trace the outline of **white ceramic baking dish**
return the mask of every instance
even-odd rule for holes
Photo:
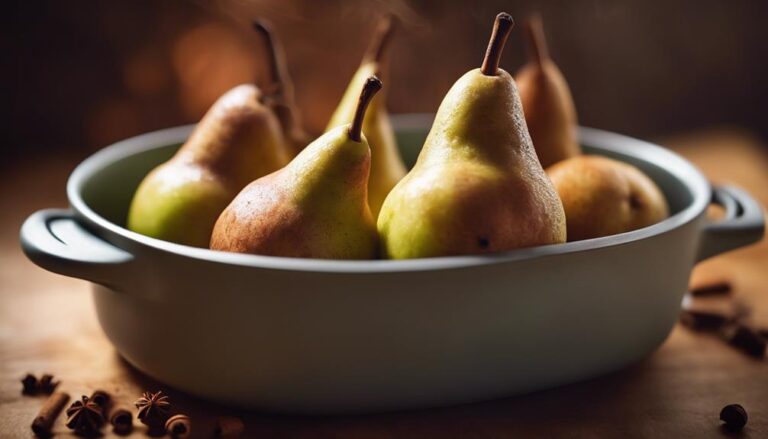
[[[621,368],[649,354],[666,338],[677,318],[692,266],[702,259],[758,241],[763,234],[762,208],[738,188],[714,188],[688,161],[660,147],[616,134],[583,127],[579,135],[587,153],[606,155],[638,166],[661,186],[673,213],[668,219],[644,229],[608,237],[488,255],[397,261],[343,261],[296,259],[224,253],[173,244],[136,234],[123,228],[129,202],[138,183],[149,170],[172,155],[193,128],[188,126],[146,134],[113,145],[88,158],[73,173],[66,187],[71,208],[43,210],[30,216],[21,229],[21,241],[28,258],[47,270],[93,282],[93,297],[101,326],[120,354],[144,373],[191,394],[232,405],[273,411],[315,413],[363,412],[447,405],[502,397],[575,382]],[[429,115],[405,115],[394,118],[403,155],[412,162],[432,122]],[[704,213],[711,202],[725,207],[725,218],[712,224]]]

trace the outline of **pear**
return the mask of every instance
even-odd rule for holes
[[[363,86],[352,123],[334,128],[311,143],[285,167],[246,186],[221,214],[215,225],[210,244],[210,249],[264,255],[332,259],[371,259],[377,255],[378,238],[374,221],[367,200],[371,155],[369,145],[361,131],[366,108],[375,94],[381,87],[381,80],[370,76]]]
[[[514,81],[510,74],[498,67],[501,52],[513,24],[512,16],[501,12],[497,17],[482,67],[468,72],[455,83],[440,105],[433,125],[413,169],[398,183],[385,200],[377,224],[381,238],[384,257],[399,259],[485,253],[539,245],[562,243],[566,238],[565,214],[557,194],[538,161],[526,127],[522,107]]]
[[[652,180],[634,166],[609,158],[597,156],[578,156],[558,163],[547,169],[547,173],[558,191],[566,213],[567,221],[567,233],[570,241],[574,241],[611,235],[626,232],[651,225],[662,220],[668,216],[668,207],[662,192]]]
[[[406,168],[400,156],[393,131],[385,104],[385,93],[379,93],[370,104],[363,123],[363,132],[368,140],[371,148],[371,169],[368,187],[368,198],[372,213],[376,217],[387,194],[406,173]],[[370,75],[381,76],[387,64],[386,55],[396,24],[395,19],[390,16],[381,20],[361,64],[351,80],[343,97],[328,124],[328,130],[338,126],[350,123],[354,117],[360,87]]]
[[[253,22],[253,29],[261,34],[266,45],[270,61],[269,66],[271,84],[265,87],[268,92],[268,103],[276,115],[279,121],[291,152],[291,158],[300,152],[311,140],[309,134],[303,129],[299,112],[295,102],[295,93],[293,83],[287,69],[284,51],[278,39],[265,21],[257,20]]]
[[[539,160],[544,168],[562,160],[579,155],[581,151],[577,139],[577,118],[574,103],[567,83],[558,67],[551,59],[548,52],[540,16],[535,15],[526,22],[525,27],[530,59],[515,76],[524,111],[526,122]]]
[[[233,88],[216,101],[197,126],[188,140],[170,160],[160,165],[148,174],[140,184],[132,200],[127,221],[128,229],[148,236],[190,246],[207,247],[214,223],[222,211],[242,187],[254,179],[272,172],[288,163],[289,153],[278,121],[271,109],[264,105],[262,92],[254,85],[245,84]]]

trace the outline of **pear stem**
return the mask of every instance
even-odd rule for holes
[[[497,15],[494,24],[493,30],[481,68],[481,72],[487,76],[496,76],[498,72],[498,68],[502,52],[507,39],[514,25],[514,20],[508,13],[502,12]]]
[[[360,95],[354,118],[349,129],[349,135],[350,139],[356,142],[361,142],[362,128],[364,118],[367,107],[374,96],[383,86],[382,82],[377,76],[371,76],[367,78]]]
[[[287,73],[285,55],[279,42],[272,32],[268,23],[263,20],[255,20],[252,24],[254,29],[263,37],[266,45],[269,58],[270,76],[270,94],[275,94],[292,95],[292,83]],[[286,97],[291,100],[291,95]]]
[[[379,20],[376,30],[363,58],[363,62],[368,62],[372,61],[377,62],[381,62],[385,56],[390,44],[394,31],[397,26],[397,20],[395,16],[391,15],[387,15]]]
[[[530,60],[540,67],[542,66],[544,62],[550,59],[546,39],[544,34],[542,20],[540,14],[535,14],[528,19],[524,24],[528,52]]]

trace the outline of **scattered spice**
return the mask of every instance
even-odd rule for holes
[[[130,410],[124,407],[117,407],[113,412],[110,418],[110,422],[113,428],[113,432],[119,435],[125,435],[131,432],[133,427],[133,416]]]
[[[720,329],[722,327],[732,319],[729,316],[715,311],[706,311],[689,309],[681,311],[680,320],[683,325],[697,331],[714,330]]]
[[[38,382],[37,378],[33,375],[28,373],[24,378],[22,378],[21,382],[23,386],[22,393],[26,395],[32,395],[37,393],[38,387]]]
[[[51,394],[56,388],[59,384],[59,381],[54,381],[53,375],[49,374],[45,374],[41,376],[38,385],[38,389],[42,392],[46,394]]]
[[[739,404],[729,404],[721,410],[719,418],[724,422],[727,429],[731,431],[741,431],[748,421],[748,416],[746,410]]]
[[[96,435],[104,424],[105,422],[102,408],[83,394],[81,400],[76,401],[67,409],[66,414],[67,415],[66,426],[74,431],[78,434],[88,436]]]
[[[100,407],[105,414],[108,408],[111,402],[111,398],[110,394],[103,390],[95,390],[91,395],[89,399],[94,403]]]
[[[730,282],[726,280],[719,280],[694,287],[690,289],[691,296],[696,297],[720,296],[732,294],[732,286]]]
[[[739,324],[725,331],[724,335],[729,344],[756,358],[764,358],[766,351],[766,340],[754,329],[745,324]]]
[[[162,394],[162,390],[157,392],[146,392],[135,402],[135,406],[139,409],[137,416],[138,419],[152,430],[159,430],[164,428],[165,423],[169,416],[170,408],[170,402],[168,397]]]
[[[214,436],[218,438],[237,438],[241,436],[245,429],[244,423],[240,418],[227,416],[217,418],[214,432]]]
[[[729,298],[724,302],[720,300],[713,302],[709,299],[700,299],[701,297],[730,294],[733,289],[729,281],[718,281],[691,289],[690,294],[683,299],[683,310],[680,315],[680,323],[694,331],[716,331],[732,346],[753,357],[758,358],[765,358],[768,340],[766,332],[752,327],[748,324],[751,308],[746,304],[734,298]]]
[[[191,423],[190,419],[187,415],[181,414],[176,414],[168,419],[165,425],[166,432],[173,438],[186,438],[190,436],[191,432]]]
[[[752,314],[752,308],[747,304],[742,301],[738,300],[732,300],[733,306],[734,320],[740,321],[748,319]]]
[[[63,392],[55,392],[49,396],[37,416],[32,422],[31,427],[34,433],[41,438],[49,435],[53,424],[64,407],[69,400],[69,395]]]

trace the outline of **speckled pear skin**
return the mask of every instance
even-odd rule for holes
[[[558,191],[566,212],[569,241],[574,241],[611,235],[626,232],[651,225],[664,219],[670,214],[665,197],[653,181],[634,166],[610,158],[595,156],[579,156],[558,163],[547,169],[547,173]]]
[[[329,131],[306,147],[285,168],[257,180],[245,187],[222,213],[215,225],[210,244],[210,249],[263,255],[326,259],[371,259],[377,256],[378,238],[374,221],[367,202],[367,185],[371,158],[368,143],[364,137],[357,143],[348,136],[349,125],[343,125]]]
[[[555,189],[538,162],[526,126],[515,83],[507,72],[500,69],[496,76],[486,76],[476,69],[467,73],[456,82],[444,99],[415,166],[396,186],[385,200],[377,223],[382,242],[383,256],[396,259],[487,253],[532,246],[566,242],[566,228],[564,211]]]
[[[385,92],[383,91],[374,96],[367,109],[363,124],[363,132],[368,140],[371,148],[371,168],[368,189],[368,200],[372,213],[376,217],[388,193],[406,174],[407,170],[400,156],[388,113],[385,107]],[[366,79],[379,71],[379,63],[375,61],[367,61],[362,64],[353,77],[340,103],[329,121],[327,131],[340,125],[351,123],[356,109],[360,90]]]
[[[215,221],[226,206],[247,183],[282,167],[289,162],[289,153],[278,122],[272,111],[260,103],[260,90],[252,85],[240,85],[227,92],[217,100],[198,125],[188,140],[170,160],[151,171],[140,184],[131,203],[127,223],[129,229],[148,236],[177,243],[207,248]]]

